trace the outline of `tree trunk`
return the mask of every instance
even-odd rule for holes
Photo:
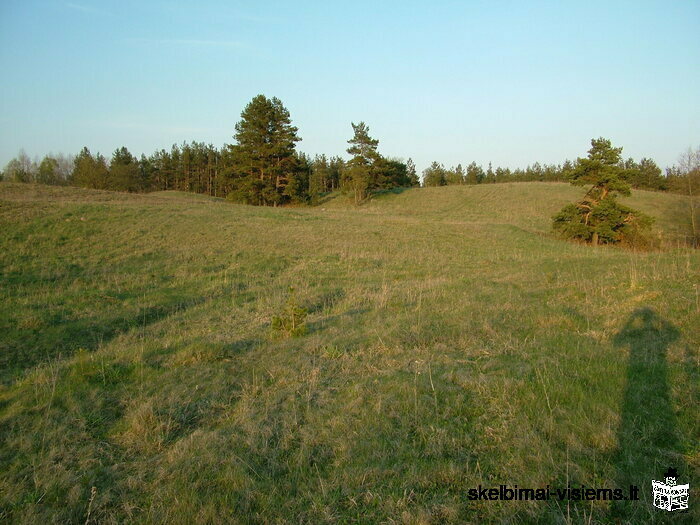
[[[598,245],[598,233],[594,231],[591,242],[594,246]]]

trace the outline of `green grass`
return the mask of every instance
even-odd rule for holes
[[[657,217],[656,228],[667,240],[662,250],[642,253],[562,242],[550,236],[550,217],[582,191],[562,184],[527,183],[474,187],[429,188],[386,193],[358,208],[332,194],[317,208],[253,208],[181,193],[136,195],[0,183],[0,520],[21,523],[465,523],[587,523],[698,522],[700,465],[699,253],[682,246],[688,228],[683,197],[638,191],[624,202]],[[640,486],[641,502],[469,502],[466,490],[479,485],[529,487],[579,485],[594,487]],[[691,513],[666,515],[650,506],[650,484],[674,465],[691,488]],[[290,286],[308,315],[306,336],[285,337],[269,329],[272,318],[285,308]]]

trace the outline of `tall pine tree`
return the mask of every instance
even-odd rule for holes
[[[294,144],[301,140],[297,134],[298,129],[292,125],[289,112],[278,98],[269,99],[263,95],[258,95],[246,106],[241,115],[241,119],[235,126],[236,132],[234,136],[237,143],[231,147],[231,162],[227,176],[230,180],[231,198],[238,201],[259,205],[277,205],[289,200],[291,192],[285,191],[287,186],[294,178],[299,167]]]
[[[358,124],[351,123],[354,134],[352,139],[348,140],[350,146],[346,151],[354,157],[346,164],[345,177],[345,185],[354,195],[355,204],[359,204],[367,198],[371,190],[381,186],[382,181],[375,180],[379,174],[375,167],[381,157],[377,151],[379,141],[369,136],[369,128],[363,121]]]

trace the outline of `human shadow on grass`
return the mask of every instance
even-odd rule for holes
[[[615,522],[639,523],[644,522],[662,522],[669,518],[668,512],[653,507],[651,480],[664,480],[664,473],[670,468],[677,469],[680,481],[688,480],[689,471],[683,457],[682,443],[678,431],[670,392],[668,367],[666,355],[669,346],[680,337],[680,332],[675,326],[661,317],[652,308],[644,307],[634,311],[612,341],[615,346],[630,348],[627,370],[627,380],[621,408],[621,419],[618,434],[618,448],[613,457],[616,470],[616,486],[625,489],[627,495],[632,485],[638,487],[639,500],[616,501],[611,505],[609,517]],[[686,514],[673,513],[674,522],[683,522],[690,517]]]
[[[552,486],[567,487],[580,487],[585,484],[591,489],[618,488],[623,490],[623,496],[630,497],[630,486],[638,487],[638,500],[611,501],[608,512],[596,510],[591,500],[559,501],[555,498],[544,507],[542,513],[532,522],[543,523],[573,522],[620,523],[664,523],[666,519],[679,523],[690,522],[689,514],[670,513],[653,507],[651,480],[664,480],[664,473],[671,467],[678,469],[680,482],[686,483],[689,478],[689,472],[682,455],[682,445],[675,419],[670,390],[668,366],[666,354],[670,345],[680,337],[679,330],[647,306],[633,311],[620,330],[611,339],[616,347],[629,348],[625,387],[621,408],[620,425],[618,431],[618,446],[611,458],[615,471],[614,487],[594,487],[575,477],[563,476],[553,482]],[[569,460],[574,464],[587,461],[585,452],[579,460],[575,452]]]
[[[79,350],[92,351],[122,334],[134,329],[148,326],[174,314],[204,302],[204,297],[190,298],[178,293],[154,305],[140,308],[136,311],[127,312],[123,309],[109,316],[94,316],[79,319],[55,318],[47,325],[40,329],[24,330],[16,329],[0,347],[2,351],[0,358],[0,383],[8,383],[21,376],[23,372],[43,362],[70,357]]]

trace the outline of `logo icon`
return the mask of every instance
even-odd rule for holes
[[[681,485],[676,484],[678,474],[675,468],[669,468],[665,475],[665,482],[652,480],[652,485],[653,505],[660,509],[670,511],[688,509],[689,489],[689,484]]]

